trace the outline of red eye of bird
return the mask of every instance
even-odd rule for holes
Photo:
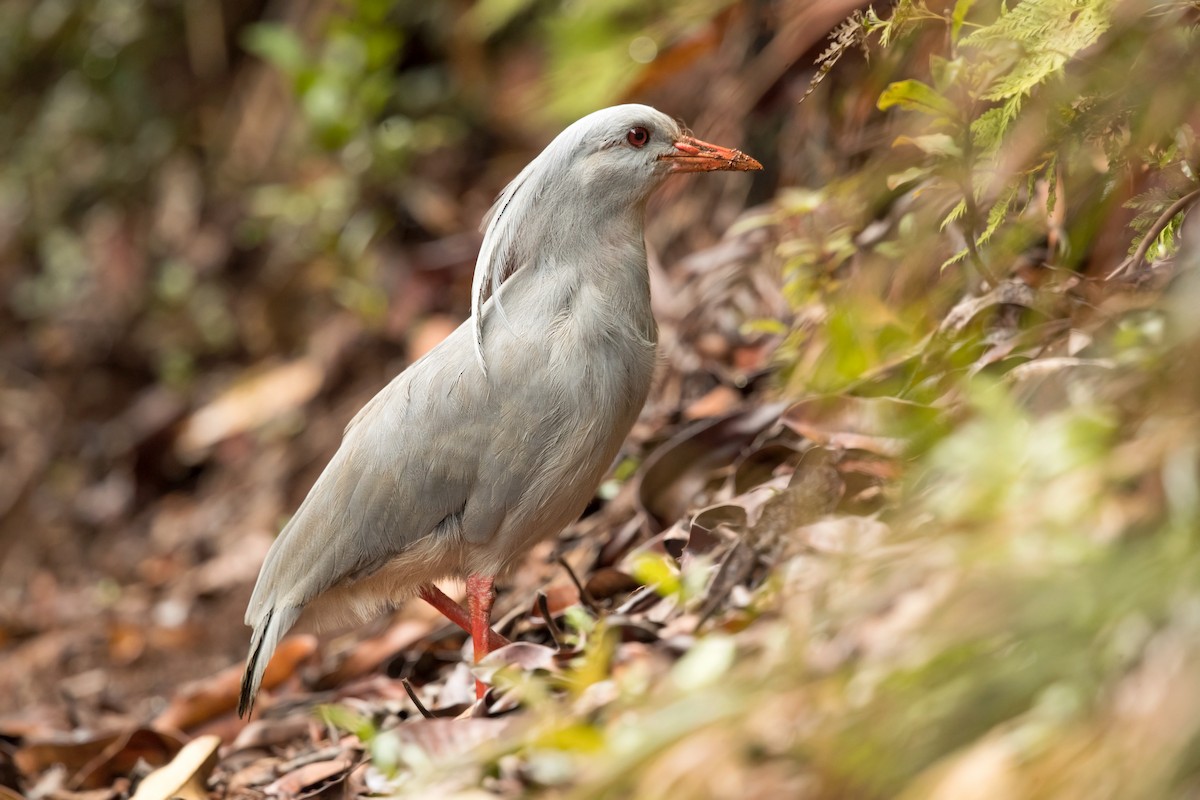
[[[626,137],[629,144],[636,148],[642,148],[649,142],[650,136],[649,131],[644,127],[639,126],[630,129],[627,133]]]

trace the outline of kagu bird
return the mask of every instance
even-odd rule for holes
[[[340,447],[266,556],[245,616],[253,630],[238,713],[250,710],[268,660],[282,637],[299,620],[311,625],[362,620],[417,593],[472,634],[476,661],[504,640],[489,629],[494,578],[513,567],[536,542],[556,534],[583,512],[644,405],[654,370],[657,330],[651,307],[643,230],[646,200],[668,175],[677,172],[762,169],[746,154],[695,140],[667,115],[645,105],[621,105],[592,113],[569,126],[506,187],[485,219],[486,231],[474,274],[472,316],[446,339],[392,380],[348,424]],[[432,585],[447,576],[467,576],[468,614]]]

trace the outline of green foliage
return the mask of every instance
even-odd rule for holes
[[[1149,112],[1150,93],[1113,93],[1113,80],[1153,85],[1179,67],[1174,59],[1194,51],[1195,25],[1178,26],[1170,19],[1184,10],[1166,3],[1159,14],[1132,21],[1123,17],[1122,36],[1100,40],[1114,22],[1115,4],[1110,0],[1029,0],[1015,4],[959,2],[947,17],[932,13],[921,2],[902,0],[886,20],[871,13],[856,15],[835,32],[835,43],[819,59],[818,81],[846,48],[877,38],[883,47],[935,27],[949,26],[947,52],[931,55],[926,80],[916,77],[893,81],[879,96],[878,108],[918,112],[924,120],[919,133],[897,137],[894,146],[917,149],[925,158],[895,173],[888,183],[894,187],[920,180],[927,190],[953,198],[941,225],[960,228],[967,243],[944,261],[943,267],[968,259],[986,277],[993,277],[997,257],[988,246],[998,233],[1020,223],[1040,182],[1048,186],[1043,212],[1052,215],[1060,180],[1090,180],[1097,148],[1104,151],[1112,171],[1137,162],[1159,164],[1177,154],[1187,128],[1179,109],[1166,113],[1162,103],[1156,104],[1157,118]],[[1156,34],[1168,47],[1148,57],[1125,43]],[[1175,222],[1154,232],[1162,239],[1160,252],[1169,255]],[[1019,134],[1022,148],[1001,147]],[[1059,255],[1081,251],[1064,241]],[[1086,49],[1093,54],[1086,62],[1075,58]],[[1195,161],[1195,146],[1187,146],[1190,158]]]
[[[402,32],[389,22],[391,3],[372,1],[347,4],[344,13],[332,19],[316,54],[310,55],[295,32],[279,24],[261,23],[248,27],[242,35],[247,49],[270,62],[291,80],[309,124],[320,143],[329,150],[343,147],[375,121],[388,104],[397,88],[393,77],[403,46]]]
[[[511,28],[536,29],[538,46],[547,48],[549,67],[546,81],[529,112],[559,123],[572,121],[580,116],[617,101],[656,53],[687,39],[731,4],[733,0],[687,0],[681,3],[664,0],[616,0],[600,3],[557,2],[536,4],[533,0],[484,0],[473,7],[471,17],[475,33],[485,38],[500,38]]]
[[[782,368],[796,390],[900,391],[910,398],[928,400],[949,388],[940,373],[949,363],[965,370],[986,346],[968,326],[966,339],[953,343],[934,336],[919,359],[911,354],[943,318],[937,304],[951,301],[958,281],[995,285],[1030,252],[1037,252],[1049,267],[1071,267],[1084,263],[1103,218],[1120,202],[1138,211],[1131,224],[1129,252],[1138,253],[1144,234],[1155,237],[1140,251],[1159,259],[1173,254],[1179,223],[1195,195],[1200,152],[1187,115],[1200,96],[1172,76],[1199,69],[1196,25],[1185,6],[1163,3],[1153,15],[1119,15],[1108,0],[1026,0],[1020,3],[957,2],[948,15],[933,13],[923,3],[901,0],[887,17],[869,11],[853,16],[834,31],[830,47],[818,58],[818,80],[827,78],[831,64],[854,46],[875,50],[886,85],[877,98],[877,107],[893,115],[887,136],[893,147],[857,172],[838,176],[816,193],[796,188],[781,196],[776,221],[782,232],[777,252],[786,275],[788,300],[805,311],[781,353]],[[848,285],[846,277],[894,273],[896,286],[910,286],[932,258],[948,276],[960,264],[971,269],[929,293],[893,292],[885,304]],[[880,233],[865,237],[862,210],[878,206],[885,189],[900,193],[882,201],[903,204]],[[1130,90],[1138,86],[1160,88],[1155,92]],[[905,58],[907,47],[921,56]]]
[[[1195,668],[1200,649],[1193,619],[1199,561],[1194,382],[1177,372],[1196,352],[1195,338],[1171,339],[1163,311],[1127,311],[1101,282],[1126,246],[1171,271],[1182,221],[1197,201],[1199,155],[1190,121],[1200,99],[1197,83],[1177,80],[1197,69],[1195,4],[1159,3],[1144,15],[1114,2],[1027,0],[1012,3],[958,2],[942,16],[917,3],[899,2],[887,18],[867,11],[844,24],[818,66],[826,88],[840,77],[825,66],[853,45],[871,48],[877,107],[890,117],[874,134],[893,145],[814,190],[793,189],[776,203],[777,259],[784,272],[796,322],[779,355],[788,391],[913,399],[946,411],[945,425],[912,453],[901,495],[882,515],[898,532],[892,553],[861,557],[833,582],[862,581],[856,588],[798,600],[796,649],[824,654],[813,638],[862,642],[865,650],[823,673],[819,654],[790,674],[809,714],[795,756],[811,766],[825,796],[892,797],[958,796],[970,776],[984,775],[1000,796],[1062,796],[1111,778],[1114,796],[1185,796],[1195,782],[1196,707],[1175,716],[1163,749],[1150,753],[1134,745],[1123,703],[1155,679],[1179,687],[1158,658],[1181,658],[1180,678]],[[873,637],[888,621],[903,628],[893,647]],[[906,626],[904,609],[923,603],[935,610]],[[1176,322],[1194,314],[1176,299]]]

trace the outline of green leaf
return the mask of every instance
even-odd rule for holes
[[[294,76],[304,68],[307,58],[303,45],[294,32],[280,24],[261,23],[248,26],[244,31],[241,38],[242,44],[246,50],[273,65],[290,76]]]
[[[966,211],[967,206],[965,197],[955,205],[942,221],[939,226],[939,230],[944,231],[947,226],[953,222],[963,217]]]
[[[903,109],[943,118],[954,119],[958,117],[958,107],[948,99],[926,84],[916,80],[910,79],[889,84],[881,95],[876,106],[882,111],[897,105]]]
[[[481,0],[469,11],[469,19],[475,35],[482,39],[487,39],[502,29],[533,5],[533,0]]]
[[[678,594],[682,588],[678,573],[667,557],[646,552],[639,555],[636,559],[632,569],[632,574],[634,578],[644,585],[654,586],[660,595],[667,596]]]
[[[974,0],[957,0],[951,15],[951,41],[957,43],[959,39],[966,15],[974,4]]]
[[[894,190],[904,184],[919,180],[932,174],[932,169],[925,166],[916,166],[888,176],[886,182],[889,189]]]
[[[950,60],[933,54],[930,58],[930,71],[935,87],[938,91],[943,91],[956,82],[962,72],[965,61],[961,58]]]
[[[907,145],[916,147],[927,154],[939,157],[962,157],[962,152],[954,138],[947,134],[930,134],[913,137],[903,135],[896,138],[892,143],[893,147]]]
[[[943,262],[939,268],[940,271],[944,271],[949,267],[964,260],[967,256],[969,252],[968,248],[964,248]]]
[[[1014,186],[1007,191],[1002,196],[990,210],[988,215],[987,224],[984,231],[979,235],[976,241],[976,245],[983,245],[988,241],[1003,222],[1007,219],[1008,211],[1017,194],[1018,187]]]

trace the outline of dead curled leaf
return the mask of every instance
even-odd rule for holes
[[[217,755],[221,742],[220,736],[208,735],[196,738],[184,746],[169,763],[146,776],[138,786],[131,800],[173,800],[178,797],[184,800],[205,800],[208,796],[207,781],[217,762]]]
[[[315,795],[345,780],[358,762],[357,753],[347,752],[333,759],[308,763],[284,775],[274,782],[264,787],[263,792],[269,796],[298,799]]]
[[[640,475],[638,491],[639,505],[663,527],[684,515],[716,471],[726,466],[766,428],[778,419],[785,406],[779,402],[739,411],[717,418],[700,421],[685,428],[652,453],[645,463]]]
[[[81,741],[53,740],[29,743],[17,750],[13,758],[22,774],[29,777],[37,776],[55,765],[62,765],[70,775],[65,787],[72,790],[96,789],[110,786],[117,778],[127,776],[140,761],[155,766],[164,765],[181,749],[182,742],[172,735],[155,730],[141,728],[132,730],[103,734]]]
[[[507,666],[515,666],[524,671],[539,669],[546,670],[556,670],[558,651],[550,647],[530,642],[514,642],[490,652],[476,667],[477,675],[489,670],[493,672]]]
[[[1021,281],[1009,280],[1001,283],[993,290],[980,297],[972,297],[965,299],[947,313],[939,327],[938,334],[947,337],[956,336],[974,319],[982,312],[990,308],[1003,305],[1013,305],[1037,310],[1047,314],[1049,310],[1050,298],[1040,295],[1035,288]]]

